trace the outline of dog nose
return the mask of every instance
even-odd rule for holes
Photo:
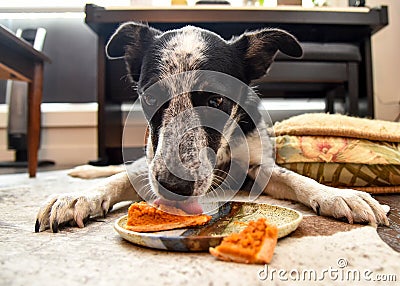
[[[158,191],[161,196],[168,200],[184,200],[188,197],[192,195],[194,191],[194,182],[181,179],[172,174],[167,175],[169,176],[158,177],[156,178],[161,186]]]

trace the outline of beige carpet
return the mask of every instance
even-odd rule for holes
[[[98,183],[98,180],[86,181],[68,177],[65,171],[39,173],[37,179],[28,179],[27,174],[7,175],[0,176],[0,285],[156,285],[396,285],[396,282],[365,282],[377,278],[381,275],[397,275],[397,281],[400,281],[400,254],[394,251],[379,238],[374,228],[367,226],[355,226],[315,216],[306,208],[291,202],[281,201],[263,197],[258,200],[299,209],[306,217],[303,224],[289,237],[279,240],[273,259],[267,269],[260,265],[246,265],[217,261],[207,253],[175,253],[142,248],[131,244],[121,239],[113,229],[113,224],[116,219],[126,213],[128,207],[124,206],[112,212],[107,218],[90,222],[85,229],[67,228],[56,234],[48,232],[34,233],[35,215],[41,202],[50,194],[84,189]],[[356,282],[352,281],[355,273]]]

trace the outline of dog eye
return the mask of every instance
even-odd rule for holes
[[[150,94],[145,93],[145,94],[141,95],[143,96],[141,97],[145,104],[151,106],[155,105],[157,102],[157,100],[155,96]]]
[[[223,97],[217,96],[215,97],[213,97],[209,99],[208,104],[209,106],[214,108],[218,108],[222,105],[223,101]]]

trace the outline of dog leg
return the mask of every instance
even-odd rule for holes
[[[126,172],[119,173],[106,179],[103,183],[92,189],[77,193],[57,194],[49,197],[45,203],[41,207],[37,215],[35,229],[36,232],[42,231],[49,228],[54,232],[58,231],[59,225],[64,224],[69,222],[78,225],[78,227],[84,227],[84,220],[92,216],[105,215],[109,212],[114,204],[122,201],[135,200],[141,199],[130,182],[129,178],[132,178],[137,181],[136,183],[143,185],[147,184],[148,167],[144,157],[138,160],[129,166],[129,177]]]
[[[367,193],[360,191],[349,189],[338,189],[320,184],[314,180],[278,166],[275,166],[272,171],[271,177],[264,191],[266,193],[276,198],[298,201],[311,208],[319,215],[328,216],[338,218],[346,218],[349,223],[362,223],[366,222],[372,225],[389,225],[384,208],[373,198]],[[264,173],[269,173],[264,171],[260,167],[259,174],[262,179]]]
[[[91,179],[111,176],[121,172],[124,172],[125,170],[124,166],[106,166],[102,167],[87,165],[81,165],[83,166],[78,166],[70,170],[68,174],[69,176],[84,179]]]

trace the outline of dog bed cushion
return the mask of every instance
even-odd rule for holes
[[[277,164],[296,172],[314,179],[323,184],[338,187],[360,189],[372,193],[393,193],[400,192],[400,123],[350,117],[336,114],[332,115],[316,113],[296,116],[274,125],[276,150],[276,158]]]
[[[377,141],[400,142],[400,123],[386,121],[352,117],[339,114],[309,113],[293,117],[275,124],[273,129],[276,136],[287,135],[334,136],[374,140]]]

